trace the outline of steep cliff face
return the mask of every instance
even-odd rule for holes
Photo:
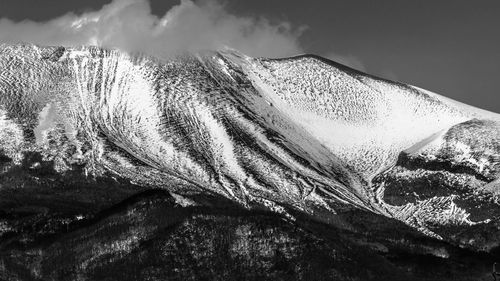
[[[429,236],[471,249],[492,251],[499,245],[499,188],[497,184],[499,164],[499,115],[464,105],[418,88],[376,78],[319,57],[307,55],[283,59],[250,58],[231,50],[181,55],[167,60],[93,47],[68,48],[25,45],[1,45],[0,50],[0,136],[1,168],[0,209],[6,217],[1,228],[4,235],[24,232],[14,218],[27,214],[41,217],[56,214],[60,225],[62,216],[70,221],[96,213],[142,191],[156,188],[165,189],[183,206],[212,206],[230,202],[248,209],[273,211],[291,220],[304,216],[355,232],[362,231],[353,226],[354,217],[346,219],[344,214],[359,211],[404,222],[408,226]]]

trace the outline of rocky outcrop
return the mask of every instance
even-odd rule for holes
[[[499,224],[500,212],[498,205],[500,200],[497,183],[500,161],[499,131],[498,123],[489,121],[473,119],[453,126],[448,130],[422,142],[401,153],[395,165],[375,178],[373,184],[383,192],[382,199],[393,212],[397,216],[408,223],[466,247],[472,246],[477,249],[488,251],[499,246],[498,236],[500,232]]]

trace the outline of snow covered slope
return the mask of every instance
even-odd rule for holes
[[[0,149],[5,157],[20,165],[28,151],[38,151],[45,161],[52,161],[56,172],[63,174],[77,166],[82,167],[89,176],[115,175],[142,186],[166,188],[187,203],[198,194],[211,194],[225,197],[248,207],[264,207],[286,214],[287,209],[305,212],[317,217],[332,216],[346,208],[359,208],[396,218],[430,235],[462,243],[464,238],[450,229],[484,226],[489,233],[498,232],[499,192],[496,184],[500,149],[498,145],[499,115],[464,105],[418,88],[373,77],[317,56],[307,55],[283,59],[250,58],[232,50],[183,55],[167,60],[93,47],[68,48],[25,45],[1,45],[0,50],[0,117]],[[489,248],[499,244],[499,238],[463,243]],[[427,188],[419,182],[428,182]]]

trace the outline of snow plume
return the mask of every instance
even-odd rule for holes
[[[0,19],[0,43],[16,43],[23,42],[47,45],[75,46],[82,45],[94,45],[112,48],[118,48],[130,51],[139,51],[162,57],[175,53],[186,51],[195,51],[209,49],[216,49],[226,46],[232,47],[252,56],[280,57],[293,55],[301,52],[298,38],[303,31],[302,27],[294,28],[288,22],[272,23],[263,18],[243,17],[230,14],[223,5],[215,0],[208,0],[193,2],[189,0],[183,0],[177,5],[173,7],[162,17],[153,15],[148,0],[115,0],[98,11],[85,13],[81,15],[69,14],[42,23],[29,21],[17,22],[6,19]]]
[[[366,68],[364,64],[360,59],[353,55],[342,55],[335,53],[332,52],[325,55],[324,56],[324,57],[336,62],[343,64],[357,70],[364,72],[366,71]]]

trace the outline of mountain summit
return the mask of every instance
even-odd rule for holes
[[[292,221],[305,217],[346,230],[354,228],[356,217],[347,219],[342,215],[354,210],[391,220],[396,220],[428,237],[475,251],[491,252],[500,245],[500,188],[497,183],[500,171],[500,115],[472,107],[419,88],[374,77],[314,55],[278,59],[252,58],[229,49],[213,52],[180,55],[167,60],[93,47],[43,47],[31,45],[0,45],[0,144],[2,175],[0,182],[1,212],[15,216],[24,212],[40,214],[67,214],[73,222],[83,214],[100,211],[136,194],[153,189],[165,189],[180,206],[216,206],[234,204],[244,209],[276,212]],[[7,219],[0,233],[5,235],[17,227]]]

